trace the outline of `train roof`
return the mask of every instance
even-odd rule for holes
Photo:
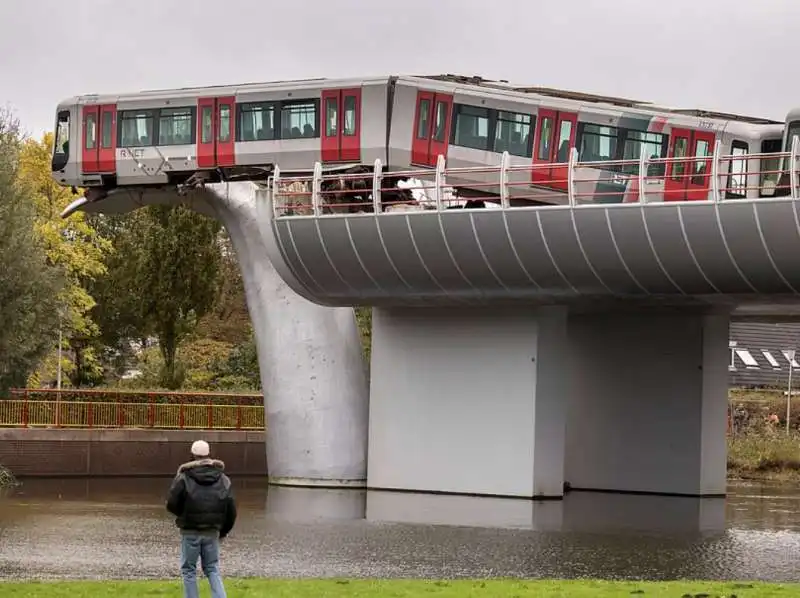
[[[125,100],[166,97],[178,95],[192,95],[213,92],[234,94],[238,91],[258,90],[265,87],[270,90],[314,88],[324,85],[347,86],[382,83],[395,79],[411,81],[429,80],[501,92],[520,98],[537,95],[639,110],[654,113],[662,113],[728,121],[734,121],[756,125],[784,125],[783,121],[765,118],[694,108],[670,108],[647,101],[538,86],[514,84],[506,80],[494,80],[476,76],[467,76],[455,74],[443,74],[423,75],[389,75],[354,78],[314,78],[191,87],[146,90],[116,94],[86,94],[66,99],[59,104]]]

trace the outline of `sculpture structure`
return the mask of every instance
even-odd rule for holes
[[[363,487],[366,483],[368,396],[367,371],[353,309],[321,307],[297,295],[276,272],[267,254],[266,243],[270,242],[269,221],[259,217],[258,188],[254,182],[213,183],[182,196],[170,190],[121,190],[98,202],[79,199],[63,212],[65,217],[78,210],[120,214],[150,204],[183,204],[221,221],[230,235],[242,272],[248,306],[256,337],[268,432],[266,450],[270,483],[285,485],[338,487],[349,486]]]

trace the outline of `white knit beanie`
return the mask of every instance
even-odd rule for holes
[[[196,440],[192,445],[191,450],[191,454],[198,457],[206,457],[209,455],[210,449],[209,445],[206,441],[202,440]]]

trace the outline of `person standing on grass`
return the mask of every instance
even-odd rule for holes
[[[227,598],[219,568],[220,541],[230,533],[236,520],[236,508],[230,480],[224,471],[224,462],[209,457],[210,449],[208,443],[202,440],[196,440],[191,447],[192,460],[181,465],[169,489],[166,507],[169,512],[176,516],[176,525],[181,531],[181,570],[185,598],[198,598],[196,565],[200,557],[202,569],[208,580],[213,598]]]

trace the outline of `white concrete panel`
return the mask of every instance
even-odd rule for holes
[[[565,479],[571,488],[697,495],[721,495],[725,493],[725,410],[727,402],[728,316],[691,313],[648,311],[644,312],[582,315],[569,317],[569,331],[573,387],[567,421]]]
[[[543,375],[542,402],[567,395],[558,392],[557,381],[566,378],[550,374],[550,356],[541,356],[553,331],[563,332],[563,325],[540,325],[541,316],[535,310],[423,309],[377,309],[373,310],[372,362],[368,472],[368,487],[379,488],[526,497],[537,495],[561,496],[563,489],[563,408],[548,406],[540,409],[537,397],[538,378]],[[556,310],[563,322],[565,312]],[[542,453],[534,459],[534,450]]]

